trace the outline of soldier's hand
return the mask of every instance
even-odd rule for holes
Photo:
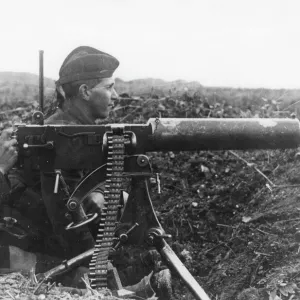
[[[92,192],[87,198],[85,202],[85,208],[87,213],[98,213],[99,217],[100,216],[103,208],[104,208],[104,204],[105,200],[103,194],[99,192]]]
[[[11,137],[13,130],[12,128],[9,129],[7,129],[3,130],[0,136],[0,173],[1,171],[4,175],[5,174],[13,167],[17,160],[18,153],[16,149],[17,140],[15,139],[11,139]]]

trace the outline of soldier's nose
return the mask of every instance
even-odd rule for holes
[[[119,97],[119,96],[115,90],[116,89],[113,89],[111,98],[113,101],[118,99]]]

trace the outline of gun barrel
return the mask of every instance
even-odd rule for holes
[[[153,133],[147,151],[181,151],[204,150],[224,150],[273,149],[278,149],[297,148],[300,143],[300,124],[298,119],[248,118],[231,119],[217,118],[195,119],[165,118],[157,119],[151,118],[148,122],[152,127]]]

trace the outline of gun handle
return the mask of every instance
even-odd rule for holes
[[[86,215],[82,205],[79,205],[77,209],[73,211],[70,211],[72,218],[73,221],[68,225],[67,225],[65,229],[67,230],[71,230],[76,229],[80,227],[84,226],[88,224],[94,220],[98,217],[98,213],[93,213]]]
[[[178,274],[185,283],[186,285],[197,300],[210,300],[210,299],[206,293],[198,283],[187,269],[174,252],[164,239],[162,239],[162,245],[163,246],[158,249],[160,253],[163,258],[171,268],[173,268]]]

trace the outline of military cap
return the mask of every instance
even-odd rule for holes
[[[81,80],[86,80],[100,78],[106,78],[111,77],[116,68],[119,66],[119,61],[114,57],[104,52],[98,50],[94,48],[86,46],[80,46],[75,49],[67,56],[62,65],[59,72],[59,79],[57,83],[61,85],[63,84]]]

